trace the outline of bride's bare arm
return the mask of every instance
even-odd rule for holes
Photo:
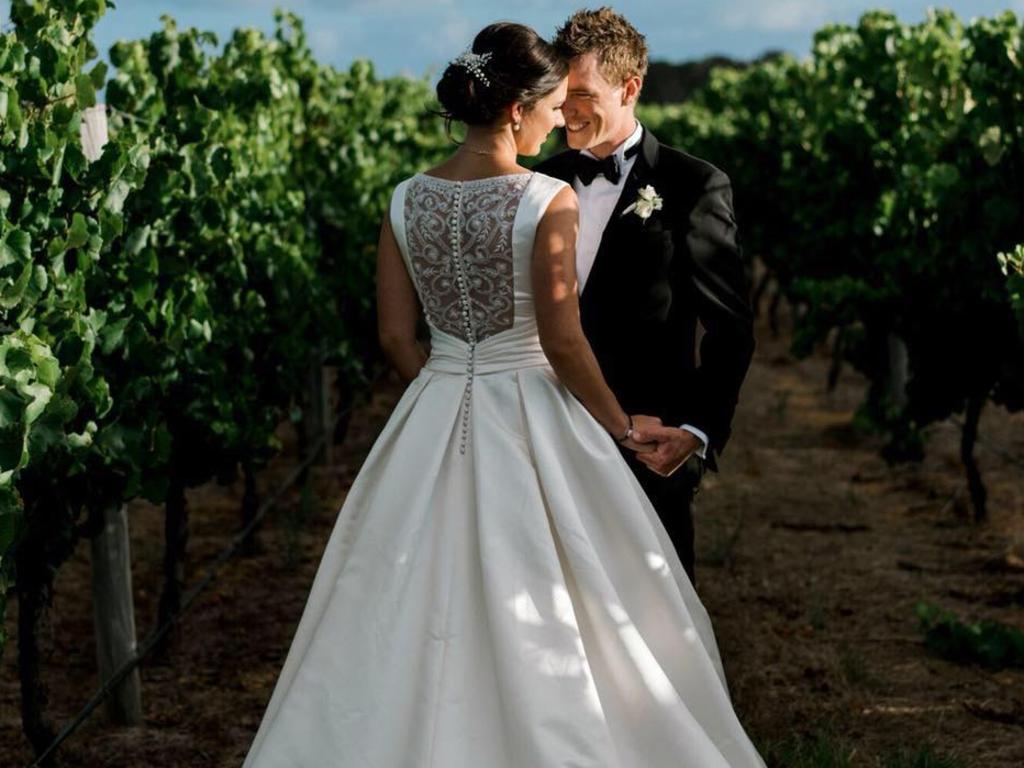
[[[379,238],[376,279],[377,287],[378,338],[382,349],[403,380],[409,382],[417,376],[427,359],[426,351],[416,338],[416,326],[420,310],[415,288],[406,269],[390,223],[390,217],[385,213]]]
[[[569,389],[607,430],[617,439],[625,433],[629,425],[629,417],[607,384],[580,323],[575,257],[578,222],[578,200],[573,188],[566,187],[556,194],[538,225],[532,259],[531,274],[539,335],[542,347],[556,373]]]

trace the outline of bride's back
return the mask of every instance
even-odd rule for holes
[[[505,335],[509,343],[536,346],[536,329],[530,273],[530,263],[537,226],[553,196],[564,186],[565,182],[540,173],[526,172],[457,181],[420,173],[397,185],[391,202],[391,223],[406,267],[412,279],[435,342],[442,334],[472,346],[515,328],[519,333]]]
[[[394,191],[390,211],[391,224],[405,265],[415,286],[430,329],[431,353],[423,369],[442,374],[456,374],[466,377],[461,409],[462,437],[459,451],[465,453],[474,375],[496,374],[549,365],[539,339],[531,281],[531,260],[537,226],[552,199],[567,183],[540,173],[526,172],[460,181],[444,179],[422,173],[401,182]]]

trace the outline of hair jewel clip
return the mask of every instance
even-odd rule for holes
[[[480,80],[486,85],[490,84],[489,80],[482,70],[482,65],[486,64],[492,56],[492,52],[477,53],[467,50],[451,62],[452,64],[464,67]]]

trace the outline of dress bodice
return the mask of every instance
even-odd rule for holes
[[[530,274],[530,265],[537,226],[553,196],[567,183],[541,173],[526,172],[469,180],[449,180],[421,173],[402,181],[394,191],[390,211],[391,223],[405,264],[422,304],[431,335],[431,354],[425,367],[432,370],[466,375],[463,414],[463,440],[460,448],[464,453],[474,374],[487,374],[547,363],[538,338]]]

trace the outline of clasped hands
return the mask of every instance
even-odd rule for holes
[[[637,453],[637,459],[657,474],[666,477],[672,475],[702,444],[700,439],[693,433],[681,428],[664,426],[660,418],[646,415],[632,415],[634,429],[631,437],[619,443]]]

